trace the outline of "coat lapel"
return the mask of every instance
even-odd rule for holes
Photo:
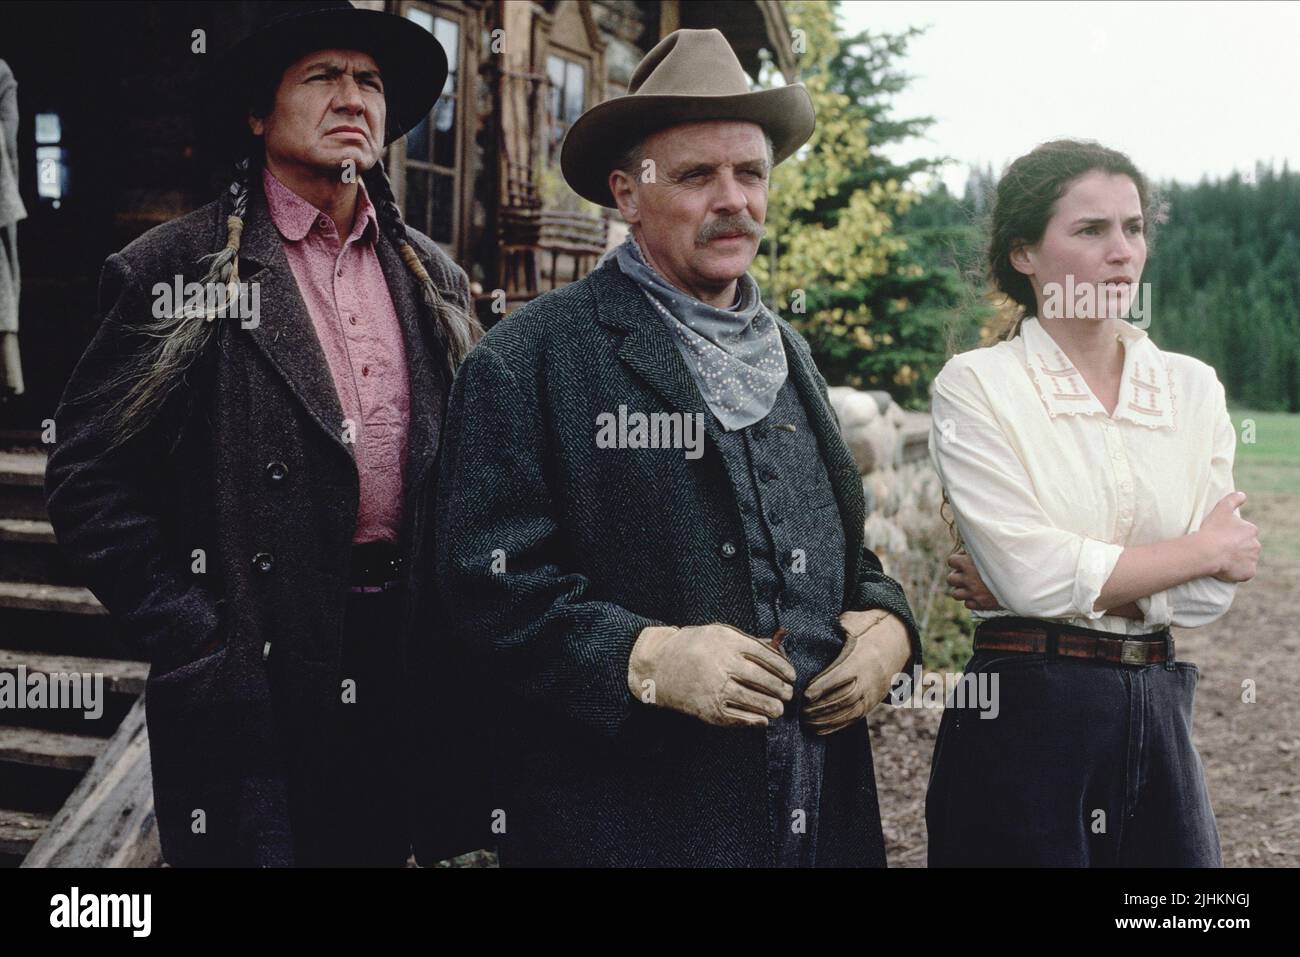
[[[596,303],[598,322],[623,334],[617,355],[671,407],[684,413],[705,412],[706,433],[716,445],[723,428],[708,408],[666,327],[638,287],[611,259],[589,276]],[[856,582],[865,520],[865,507],[859,470],[839,431],[834,415],[821,391],[815,368],[787,322],[777,319],[787,359],[788,375],[794,384],[816,437],[840,510],[846,533],[846,590]]]
[[[834,482],[837,473],[849,471],[858,476],[856,463],[843,440],[837,423],[818,382],[819,375],[810,359],[795,339],[796,334],[786,321],[777,320],[785,347],[789,377],[794,383],[804,407],[806,415],[818,439],[824,462]]]
[[[352,445],[343,439],[343,412],[332,376],[315,330],[282,246],[281,238],[270,217],[263,191],[259,188],[252,191],[240,252],[241,281],[260,284],[260,313],[258,325],[246,331],[255,345],[283,378],[294,396],[310,416],[355,463],[355,453]]]
[[[664,322],[655,312],[636,283],[624,275],[611,260],[590,275],[597,304],[597,317],[601,323],[624,334],[618,349],[619,358],[629,366],[671,407],[681,412],[707,412],[707,406]],[[856,467],[817,383],[817,373],[796,340],[794,332],[785,321],[777,320],[787,359],[788,375],[794,383],[819,442],[827,468],[832,473]],[[712,414],[706,416],[707,433],[716,439],[723,429]]]
[[[716,444],[722,432],[721,425],[709,411],[686,365],[663,323],[635,282],[624,275],[612,259],[590,275],[597,304],[597,320],[624,335],[617,349],[619,357],[673,409],[686,414],[703,413],[707,436]]]

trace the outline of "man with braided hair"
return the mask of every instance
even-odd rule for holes
[[[112,616],[119,639],[152,662],[146,697],[157,818],[164,857],[173,865],[403,865],[415,843],[426,860],[469,850],[457,834],[458,756],[446,731],[454,662],[433,660],[429,635],[436,628],[424,530],[443,411],[455,369],[482,332],[471,312],[467,276],[431,239],[404,225],[382,165],[381,150],[428,115],[447,77],[446,55],[432,35],[405,19],[341,3],[268,5],[268,21],[220,60],[206,102],[205,125],[237,163],[235,180],[223,198],[146,234],[106,261],[101,280],[102,324],[71,378],[55,417],[57,439],[46,470],[49,514],[62,547]],[[166,291],[196,282],[207,295],[179,304]]]

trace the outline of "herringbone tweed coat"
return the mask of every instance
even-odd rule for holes
[[[649,625],[724,622],[753,633],[756,601],[737,499],[716,444],[718,429],[663,323],[635,284],[611,260],[577,283],[540,297],[494,327],[461,367],[454,383],[445,426],[436,505],[437,578],[451,636],[471,655],[476,721],[491,723],[495,789],[480,813],[486,843],[499,840],[502,863],[534,865],[770,865],[774,860],[768,805],[764,730],[721,729],[635,699],[626,685],[630,649],[641,630]],[[827,612],[885,607],[907,622],[916,662],[921,645],[905,595],[863,543],[865,504],[859,472],[844,442],[807,345],[787,323],[780,323],[790,369],[833,485],[846,540],[842,606]],[[860,722],[828,739],[816,859],[827,866],[885,864],[867,723]],[[610,449],[596,447],[597,416],[622,406],[633,412],[704,412],[708,433],[703,456],[692,460],[679,449]],[[819,561],[819,542],[808,542],[808,564]]]

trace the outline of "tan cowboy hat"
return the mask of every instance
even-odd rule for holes
[[[705,120],[743,120],[759,124],[772,138],[775,164],[787,159],[810,137],[816,122],[811,98],[802,83],[750,93],[747,76],[725,36],[717,29],[679,29],[662,39],[639,63],[631,78],[628,95],[601,102],[580,116],[569,130],[561,148],[561,170],[570,187],[581,196],[604,207],[617,207],[607,182],[614,163],[634,142],[657,130],[677,124]]]

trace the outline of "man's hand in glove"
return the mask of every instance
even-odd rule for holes
[[[716,623],[678,628],[656,625],[643,629],[633,647],[628,666],[628,688],[634,696],[648,704],[669,708],[692,716],[713,725],[728,727],[763,727],[783,713],[783,703],[791,700],[797,672],[786,657],[764,642],[729,625]]]
[[[893,676],[901,670],[910,655],[910,644],[906,627],[900,619],[883,609],[844,612],[838,619],[845,633],[844,647],[835,661],[810,682],[804,694],[803,718],[807,727],[822,735],[838,731],[865,717],[874,705],[883,700],[890,687]]]

